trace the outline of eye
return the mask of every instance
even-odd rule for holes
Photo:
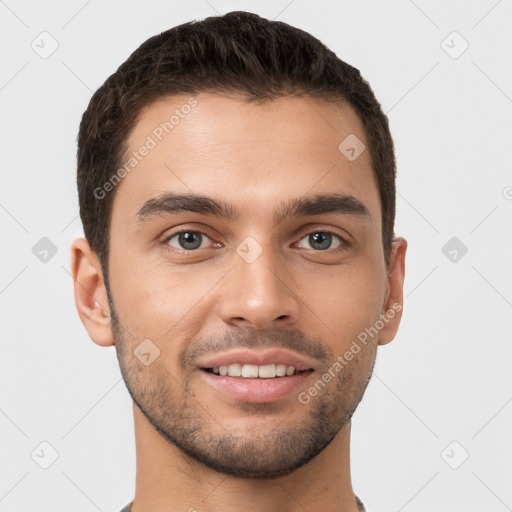
[[[177,233],[169,237],[165,242],[169,245],[178,249],[190,251],[203,248],[209,244],[207,242],[212,240],[208,236],[203,233],[196,231],[189,230]]]
[[[340,236],[333,233],[328,232],[324,231],[316,231],[311,233],[305,237],[299,242],[298,247],[307,249],[311,249],[319,251],[330,249],[335,249],[345,244],[345,242]],[[304,243],[308,244],[310,246],[303,246]]]

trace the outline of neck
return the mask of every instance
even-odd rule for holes
[[[316,457],[307,464],[289,474],[269,479],[240,478],[219,473],[192,459],[162,437],[147,420],[138,407],[134,403],[134,415],[137,463],[136,490],[131,512],[141,512],[149,510],[153,512],[187,511],[232,512],[242,509],[247,511],[290,512],[300,509],[310,509],[313,503],[315,509],[327,512],[357,512],[358,508],[352,488],[350,474],[350,421],[345,425],[329,445]]]

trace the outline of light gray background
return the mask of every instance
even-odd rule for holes
[[[511,265],[512,154],[512,1],[459,1],[274,1],[88,1],[50,2],[0,0],[1,71],[0,78],[1,207],[0,302],[2,318],[0,511],[116,512],[134,497],[135,459],[131,401],[121,379],[113,347],[102,350],[90,341],[76,314],[69,270],[69,245],[81,232],[75,184],[75,155],[78,124],[93,91],[147,38],[179,23],[233,10],[248,10],[301,27],[321,39],[342,58],[359,68],[370,82],[390,119],[396,145],[399,171],[397,233],[408,239],[404,318],[395,342],[380,349],[373,379],[353,420],[352,483],[370,511],[512,511]],[[48,237],[59,251],[42,262],[31,250],[41,238]],[[41,442],[48,442],[59,456],[47,470],[40,467],[52,461],[52,449]],[[59,48],[45,60],[39,55],[50,50],[54,38]],[[296,510],[315,511],[314,505],[305,503]],[[453,236],[456,246],[441,250]],[[461,242],[469,249],[462,257]]]

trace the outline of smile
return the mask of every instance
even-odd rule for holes
[[[290,366],[283,364],[268,364],[259,366],[251,364],[234,363],[234,364],[220,366],[206,369],[217,375],[234,377],[267,379],[279,377],[291,376],[297,374],[298,372],[294,366]]]

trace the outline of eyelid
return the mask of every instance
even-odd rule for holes
[[[199,222],[197,223],[192,221],[188,223],[181,223],[173,226],[169,226],[158,236],[158,240],[163,243],[167,242],[172,237],[184,232],[194,232],[199,233],[207,237],[212,240],[216,240],[218,237],[217,231],[208,225]]]
[[[163,243],[168,243],[169,240],[178,235],[182,233],[189,232],[197,233],[201,234],[205,236],[211,240],[213,240],[211,236],[204,230],[197,228],[184,228],[165,236],[161,241]]]

